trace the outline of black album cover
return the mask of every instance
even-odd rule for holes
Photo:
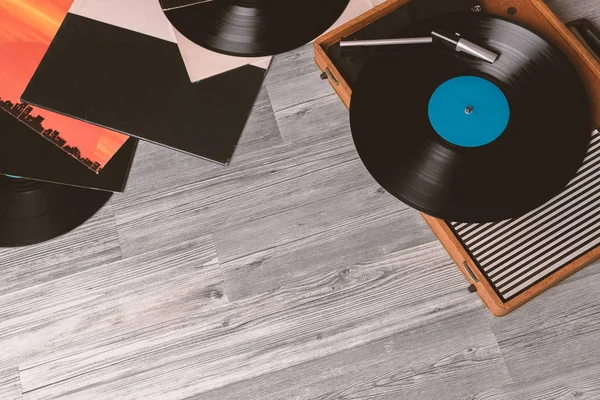
[[[26,101],[41,107],[159,144],[224,164],[230,161],[264,79],[266,68],[248,65],[191,84],[172,29],[157,0],[106,0],[99,2],[76,0],[22,97]]]

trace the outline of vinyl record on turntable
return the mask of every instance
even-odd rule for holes
[[[591,137],[591,112],[585,86],[574,67],[560,50],[536,34],[521,26],[497,17],[464,13],[433,20],[404,35],[422,35],[437,29],[453,32],[501,55],[493,64],[435,45],[414,46],[400,49],[386,49],[369,58],[353,88],[350,117],[353,137],[359,154],[367,169],[383,188],[407,204],[431,216],[453,222],[488,222],[504,220],[523,215],[559,194],[576,174],[584,159]]]
[[[0,247],[13,247],[30,245],[49,240],[75,229],[95,214],[111,197],[112,193],[80,188],[53,184],[4,176],[0,176]]]
[[[304,45],[317,37],[334,24],[349,4],[348,0],[184,0],[159,0],[164,12],[174,27],[183,35],[195,43],[210,50],[231,56],[258,57],[282,53]]]

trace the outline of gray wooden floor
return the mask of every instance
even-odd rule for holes
[[[31,248],[0,250],[0,400],[69,399],[219,399],[535,399],[600,398],[600,265],[591,266],[511,315],[500,319],[492,317],[476,296],[467,292],[467,283],[418,214],[383,192],[363,168],[352,145],[346,111],[313,63],[310,45],[276,58],[232,166],[225,168],[149,144],[141,144],[126,194],[116,196],[96,217],[69,235]],[[596,0],[553,0],[552,5],[565,19],[587,16],[600,23],[600,3]]]

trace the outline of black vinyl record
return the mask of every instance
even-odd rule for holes
[[[479,14],[463,13],[432,20],[402,35],[423,35],[437,29],[458,34],[501,55],[496,62],[491,64],[434,44],[382,50],[368,60],[354,86],[350,113],[352,133],[359,155],[373,177],[389,192],[407,204],[431,216],[455,222],[490,222],[514,218],[536,208],[560,193],[575,175],[581,166],[591,139],[591,113],[586,88],[574,67],[560,50],[536,34],[521,26],[500,18]],[[470,133],[458,140],[452,135]],[[469,96],[473,97],[475,105],[471,104]]]
[[[108,192],[40,182],[18,178],[11,178],[4,176],[0,176],[0,247],[14,247],[34,244],[49,240],[75,229],[91,217],[108,201],[112,194]]]
[[[160,0],[163,10],[174,27],[182,34],[195,43],[210,50],[232,56],[257,57],[282,53],[304,45],[317,37],[333,25],[347,7],[349,0],[219,0],[207,1],[171,0]]]

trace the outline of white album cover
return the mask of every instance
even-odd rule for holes
[[[178,32],[176,28],[172,27],[178,45],[186,66],[191,81],[196,82],[207,78],[248,64],[263,68],[268,68],[273,57],[244,58],[224,55],[204,48],[196,44]],[[362,14],[370,10],[376,5],[386,0],[351,0],[343,15],[339,19],[328,31],[332,30]],[[158,0],[154,1],[158,4]]]
[[[246,58],[224,55],[204,48],[196,44],[179,33],[171,24],[164,13],[158,0],[75,0],[69,12],[78,15],[178,44],[181,54],[186,66],[191,82],[197,82],[228,71],[247,65],[252,65],[267,70],[273,57]],[[354,18],[368,11],[385,0],[351,0],[347,8],[339,19],[328,31],[332,30]]]
[[[261,67],[265,69],[269,67],[272,57],[264,57],[250,58],[229,56],[209,50],[196,44],[177,31],[177,29],[171,26],[191,81],[196,82],[227,71],[249,64]]]
[[[174,29],[164,13],[158,0],[75,0],[69,12],[74,14],[119,27],[178,44],[192,83],[250,64],[266,70],[270,66],[271,57],[253,58],[242,58],[223,55],[203,48],[190,41]]]

